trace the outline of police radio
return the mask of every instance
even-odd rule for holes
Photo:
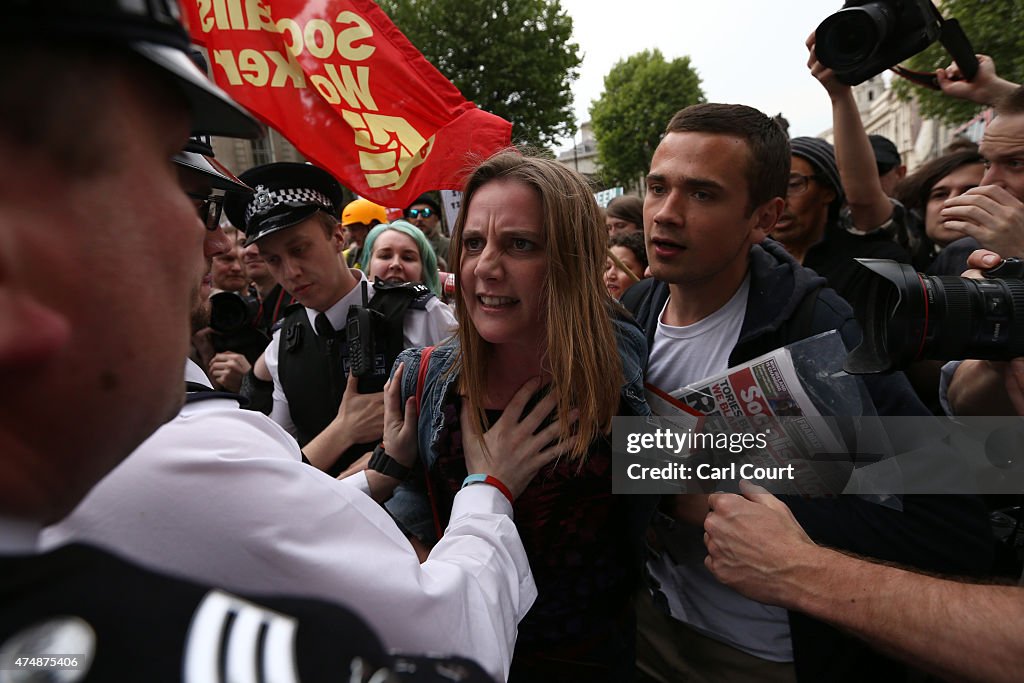
[[[349,362],[352,375],[360,379],[376,375],[375,359],[376,355],[375,348],[374,319],[383,321],[384,315],[378,311],[368,308],[368,283],[364,280],[361,284],[362,306],[350,306],[347,318],[346,327],[349,350]]]
[[[426,300],[433,297],[428,287],[420,283],[403,282],[397,283],[384,283],[378,277],[374,284],[374,298],[368,302],[368,286],[366,281],[362,282],[362,305],[351,306],[347,315],[346,327],[350,369],[354,377],[358,378],[358,389],[360,393],[373,393],[382,391],[394,361],[404,348],[403,325],[406,313],[410,306],[423,309]]]

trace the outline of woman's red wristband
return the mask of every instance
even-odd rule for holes
[[[487,484],[496,488],[508,499],[509,503],[514,505],[514,498],[510,490],[505,484],[495,477],[485,474],[470,474],[464,480],[461,489],[473,484],[482,483]]]

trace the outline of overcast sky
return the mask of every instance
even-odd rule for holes
[[[659,48],[667,60],[688,55],[699,76],[708,101],[748,104],[771,116],[781,111],[789,121],[791,135],[816,135],[831,127],[831,112],[826,92],[807,71],[805,39],[827,15],[842,7],[841,0],[632,0],[616,2],[601,0],[561,0],[561,5],[573,18],[575,39],[584,55],[579,78],[573,86],[577,124],[589,119],[589,104],[603,93],[603,78],[616,62],[645,49]],[[560,149],[572,146],[568,140]]]

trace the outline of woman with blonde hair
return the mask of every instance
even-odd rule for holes
[[[641,540],[652,502],[642,497],[612,495],[610,423],[614,415],[648,415],[641,382],[647,351],[644,334],[607,294],[602,282],[607,239],[599,209],[584,178],[555,162],[505,151],[482,163],[468,178],[451,245],[451,258],[457,274],[456,307],[460,325],[456,338],[433,349],[404,351],[388,396],[392,408],[385,420],[385,449],[418,449],[421,465],[387,505],[409,531],[428,543],[436,541],[447,520],[455,493],[466,484],[494,485],[508,497],[537,583],[539,598],[520,625],[510,681],[627,680],[632,676],[634,630],[629,598],[639,576]],[[528,441],[537,424],[558,424],[559,438],[545,448],[558,458],[510,485],[486,472],[468,472],[463,449],[484,448],[496,464],[511,450],[546,447]],[[398,438],[399,386],[408,419],[419,402],[416,437]]]

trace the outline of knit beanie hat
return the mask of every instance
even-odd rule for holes
[[[823,139],[811,137],[798,137],[790,140],[792,154],[808,161],[814,169],[817,176],[832,188],[837,196],[832,205],[840,206],[845,200],[833,146]]]

